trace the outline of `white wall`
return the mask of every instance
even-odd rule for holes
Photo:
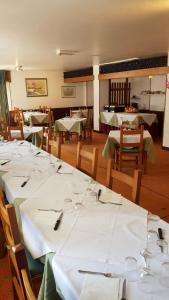
[[[165,94],[144,95],[144,94],[140,93],[145,90],[157,91],[161,91],[165,92],[166,88],[166,77],[165,75],[162,75],[158,76],[153,76],[150,80],[149,77],[144,77],[134,78],[130,79],[131,85],[131,97],[134,95],[138,96],[141,100],[133,100],[133,102],[137,102],[138,104],[139,109],[147,109],[159,111],[164,111],[165,103]]]
[[[149,105],[150,97],[149,95],[144,95],[140,93],[145,90],[150,90],[150,85],[149,78],[147,77],[140,77],[138,78],[132,78],[130,79],[131,85],[131,98],[134,95],[139,98],[141,99],[137,100],[132,100],[132,101],[137,103],[139,109],[149,109]]]
[[[10,91],[11,97],[12,107],[17,107],[25,109],[37,108],[40,106],[56,107],[60,107],[81,106],[86,105],[86,83],[70,84],[64,84],[63,79],[63,73],[55,71],[32,70],[26,71],[11,71],[11,78]],[[25,78],[47,78],[48,90],[48,96],[44,97],[27,97],[26,95]],[[76,86],[76,98],[61,98],[61,85],[72,86],[70,85]]]
[[[165,99],[166,95],[164,94],[155,94],[150,96],[150,106],[152,110],[163,111],[164,111],[165,107]],[[154,91],[161,91],[166,92],[166,75],[163,75],[159,76],[153,76],[151,80],[151,90]]]
[[[103,111],[105,105],[108,105],[109,101],[109,81],[107,80],[101,80],[100,83],[100,111]]]

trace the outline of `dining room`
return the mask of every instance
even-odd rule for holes
[[[55,4],[52,0],[32,2],[27,3],[2,3],[1,17],[2,49],[0,48],[0,241],[0,299],[14,300],[93,300],[98,299],[130,300],[140,299],[151,300],[168,300],[169,276],[169,191],[168,185],[169,173],[169,85],[169,65],[168,34],[167,30],[169,10],[167,1],[154,2],[146,0],[139,3],[129,0],[124,3],[114,1],[88,1],[84,3],[74,0],[64,2],[59,0]]]

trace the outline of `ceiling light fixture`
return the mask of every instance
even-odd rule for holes
[[[80,51],[74,50],[70,50],[60,49],[56,49],[56,53],[58,56],[67,55],[74,55],[78,53]]]
[[[17,65],[15,68],[16,71],[23,71],[23,66],[21,65]]]
[[[103,63],[99,64],[101,65],[114,64],[124,62],[131,61],[139,59],[140,58],[128,58],[130,59],[119,60],[111,62]]]

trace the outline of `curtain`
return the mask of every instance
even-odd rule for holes
[[[7,122],[8,125],[9,123],[9,110],[7,94],[6,85],[6,71],[0,71],[0,118],[3,117],[5,117]]]

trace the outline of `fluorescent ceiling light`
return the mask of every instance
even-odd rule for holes
[[[140,58],[128,58],[130,59],[119,60],[111,62],[103,63],[99,64],[102,65],[112,64],[124,62],[131,61],[139,59]]]

